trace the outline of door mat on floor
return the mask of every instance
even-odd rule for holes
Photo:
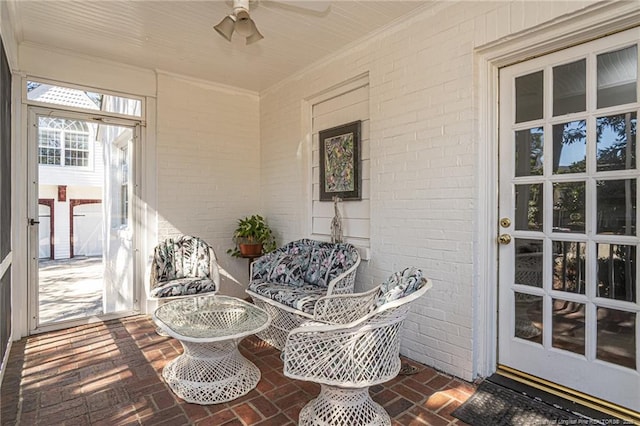
[[[588,419],[537,400],[489,381],[485,380],[479,386],[472,396],[452,413],[453,416],[473,426],[541,425],[550,424],[580,424],[580,420],[584,421]]]

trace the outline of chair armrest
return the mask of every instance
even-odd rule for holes
[[[356,262],[349,268],[344,272],[329,282],[327,290],[327,295],[336,294],[342,294],[353,293],[354,288],[357,269],[360,263],[361,259],[359,255],[358,256]]]
[[[369,313],[374,309],[374,302],[380,289],[377,287],[366,292],[362,293],[343,294],[324,296],[317,301],[314,310],[314,320],[336,324],[346,324],[363,317]]]

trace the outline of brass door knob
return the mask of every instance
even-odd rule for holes
[[[507,234],[500,234],[498,238],[498,243],[504,245],[506,245],[510,243],[512,239],[511,235]]]

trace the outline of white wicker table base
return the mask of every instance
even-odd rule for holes
[[[368,387],[355,389],[346,389],[321,384],[321,391],[318,397],[309,402],[301,411],[299,417],[299,426],[350,426],[354,425],[363,426],[391,426],[391,420],[384,408],[372,400],[369,394]]]
[[[166,365],[163,371],[163,377],[174,393],[187,402],[204,405],[209,404],[215,404],[230,401],[244,395],[255,388],[260,379],[260,370],[240,353],[237,348],[238,339],[220,342],[199,343],[180,341],[184,349],[184,353]]]

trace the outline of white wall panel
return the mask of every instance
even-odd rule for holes
[[[312,206],[311,210],[312,226],[311,232],[313,238],[324,240],[330,239],[332,218],[334,217],[334,207],[332,201],[319,201],[320,182],[319,155],[319,132],[331,128],[359,120],[361,121],[360,163],[361,179],[360,185],[362,190],[365,182],[369,181],[370,177],[369,130],[369,93],[368,80],[363,78],[359,87],[353,88],[352,84],[341,92],[340,87],[336,89],[337,94],[325,99],[312,100],[312,152],[311,159],[312,181]],[[357,244],[364,248],[368,248],[370,217],[369,191],[362,193],[362,200],[347,200],[339,203],[339,208],[342,219],[342,228],[345,241]]]

